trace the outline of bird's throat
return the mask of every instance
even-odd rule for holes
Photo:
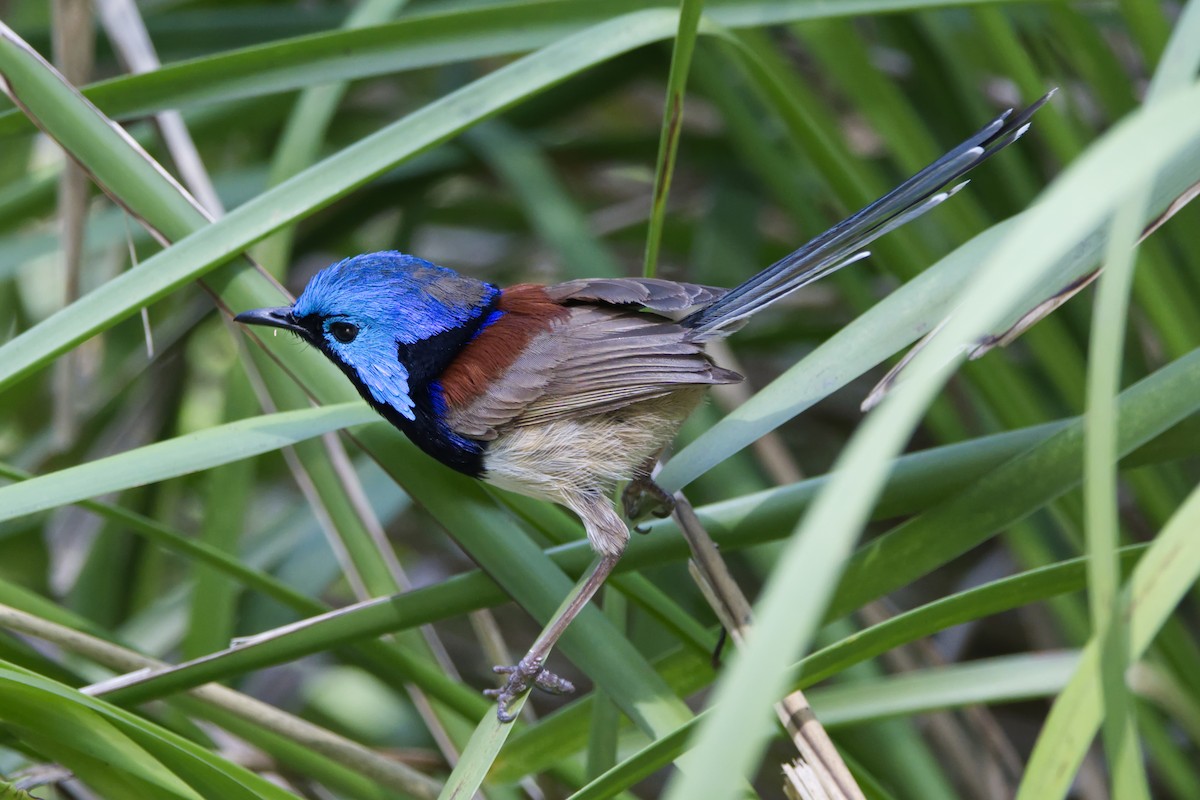
[[[392,404],[381,401],[352,370],[345,370],[364,398],[383,416],[425,452],[447,466],[472,477],[479,477],[483,472],[483,453],[487,443],[462,437],[454,433],[445,422],[445,404],[439,378],[485,323],[495,304],[491,302],[465,324],[446,330],[413,343],[397,343],[396,359],[407,371],[408,391],[412,401],[411,419]]]

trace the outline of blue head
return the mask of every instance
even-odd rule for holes
[[[336,263],[315,275],[292,307],[260,309],[239,314],[236,321],[284,328],[294,331],[341,367],[367,399],[411,421],[415,419],[416,390],[424,387],[481,325],[500,293],[496,287],[412,256],[392,251],[359,255]]]

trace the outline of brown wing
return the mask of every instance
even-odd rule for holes
[[[727,293],[726,289],[652,278],[593,278],[575,280],[545,287],[546,295],[552,300],[563,304],[586,303],[611,305],[620,307],[645,309],[671,320],[681,319],[688,314],[711,304]]]
[[[659,397],[684,386],[708,385],[739,382],[742,376],[715,365],[704,352],[702,343],[691,340],[689,331],[661,317],[594,305],[578,305],[529,340],[524,350],[503,373],[492,380],[488,390],[465,405],[448,409],[447,422],[459,435],[490,440],[502,428],[533,425],[557,419],[589,415],[614,410],[639,401]]]

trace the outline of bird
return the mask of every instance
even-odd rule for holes
[[[729,335],[770,304],[869,255],[867,244],[937,206],[966,185],[954,181],[1023,135],[1051,92],[1017,114],[1011,108],[899,186],[731,290],[657,278],[592,278],[547,285],[525,283],[502,287],[393,250],[361,254],[334,263],[313,276],[292,306],[248,310],[235,316],[236,322],[285,329],[319,350],[342,371],[366,402],[429,456],[457,471],[504,489],[562,505],[577,515],[598,558],[570,604],[558,614],[518,664],[494,667],[507,677],[503,688],[490,690],[501,722],[514,720],[513,703],[533,687],[556,693],[573,691],[571,683],[546,669],[545,662],[556,641],[613,571],[629,539],[629,523],[649,513],[668,514],[673,497],[652,482],[652,471],[679,428],[711,386],[739,382],[743,376],[714,362],[705,345]],[[614,493],[622,484],[624,520],[617,510]]]

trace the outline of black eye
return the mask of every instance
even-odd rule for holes
[[[340,321],[331,323],[329,327],[329,331],[335,339],[342,343],[350,343],[355,339],[358,333],[358,327],[350,323]]]

